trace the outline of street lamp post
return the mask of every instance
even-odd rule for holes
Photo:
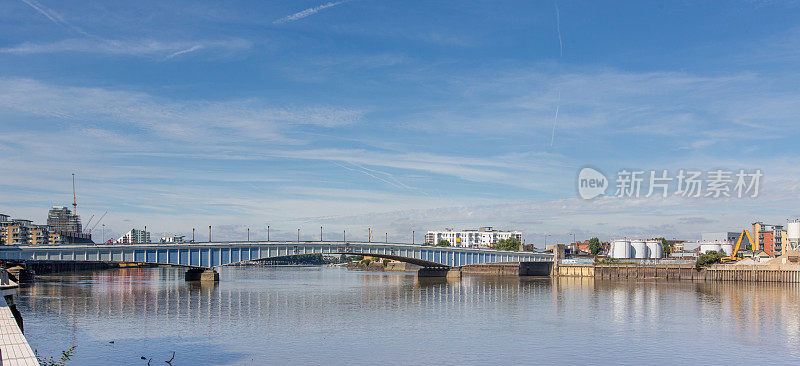
[[[300,240],[300,230],[298,227],[297,232],[297,241],[299,244]]]
[[[385,235],[385,243],[388,243],[388,232],[386,232]]]
[[[209,243],[213,242],[212,241],[212,227],[213,226],[209,225]]]
[[[415,239],[414,237],[415,231],[412,230],[412,245],[416,244],[415,243]]]
[[[324,241],[323,240],[323,226],[320,226],[320,242]]]
[[[248,226],[247,231],[247,240],[249,243],[250,239],[250,230]]]
[[[270,227],[271,226],[267,225],[267,240],[269,243],[270,239]]]
[[[101,240],[104,244],[105,243],[105,239],[104,232],[105,224],[102,224],[102,232],[101,237],[102,235]]]

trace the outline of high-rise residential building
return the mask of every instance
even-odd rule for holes
[[[456,231],[451,228],[447,228],[442,231],[428,231],[425,236],[425,240],[426,244],[434,245],[443,240],[448,241],[452,246],[465,247],[489,247],[495,244],[502,239],[516,238],[522,242],[522,233],[519,231],[509,231],[497,230],[491,227],[482,227],[478,229],[469,229],[460,231]]]
[[[86,233],[58,230],[48,225],[36,225],[31,220],[23,219],[10,219],[8,215],[0,214],[0,245],[54,245],[80,243],[91,243],[91,235]]]
[[[143,230],[136,229],[134,228],[116,240],[116,243],[128,244],[137,243],[150,243],[150,233]]]
[[[48,213],[47,224],[49,226],[54,230],[67,232],[80,233],[82,232],[82,227],[79,216],[72,213],[70,209],[62,206],[53,206]]]
[[[780,255],[787,239],[787,233],[783,225],[775,225],[765,224],[762,222],[754,222],[752,234],[754,242],[752,246],[754,252],[763,251],[771,256],[776,256]]]

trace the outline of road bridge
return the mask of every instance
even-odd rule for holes
[[[363,255],[391,259],[414,264],[431,269],[443,269],[474,264],[513,262],[552,262],[554,257],[550,254],[521,251],[508,251],[480,248],[442,247],[394,243],[354,242],[329,241],[256,242],[245,242],[164,243],[128,244],[92,244],[45,246],[0,246],[0,259],[12,260],[107,262],[131,262],[174,265],[200,269],[207,269],[249,261],[300,254]]]

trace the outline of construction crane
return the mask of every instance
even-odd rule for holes
[[[721,258],[721,263],[726,263],[738,261],[743,258],[737,256],[739,250],[744,237],[746,236],[751,244],[752,246],[753,242],[752,237],[749,232],[745,228],[740,235],[730,256],[725,257]]]
[[[72,177],[73,193],[73,214],[76,215],[77,215],[77,202],[75,184],[75,175],[76,174],[72,173]]]
[[[90,233],[90,235],[93,230],[102,220],[107,213],[107,211],[104,212],[104,213],[92,227],[90,228],[89,233]]]
[[[92,215],[85,225],[85,227],[89,227],[90,226],[93,219],[95,215],[96,214],[92,214]]]

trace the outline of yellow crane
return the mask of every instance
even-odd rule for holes
[[[745,228],[740,235],[730,256],[725,257],[721,258],[721,262],[724,263],[734,262],[743,259],[737,256],[739,250],[743,239],[746,236],[748,239],[750,244],[752,245],[753,241],[752,237],[749,232]]]

